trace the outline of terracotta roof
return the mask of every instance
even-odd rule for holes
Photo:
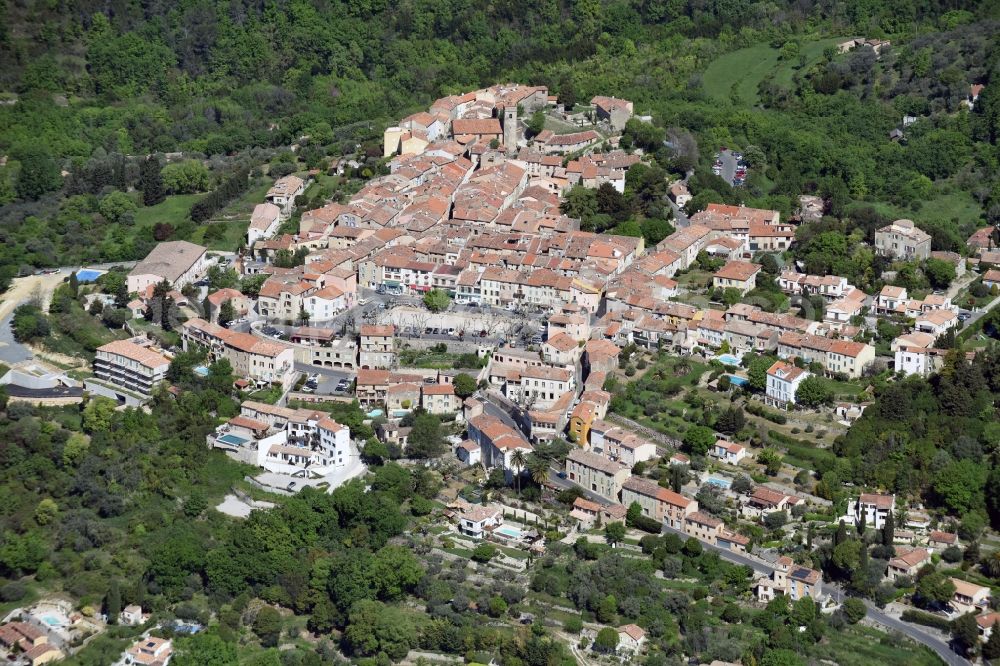
[[[264,431],[268,430],[270,426],[268,423],[242,415],[237,415],[228,420],[227,423],[233,426],[240,427],[255,431]]]
[[[502,130],[499,119],[494,118],[484,119],[469,119],[462,118],[452,121],[452,131],[455,136],[468,135],[502,134]]]
[[[928,551],[922,548],[916,548],[899,555],[889,560],[889,565],[901,569],[909,569],[931,559]]]
[[[117,340],[98,347],[97,351],[121,356],[138,363],[150,369],[154,369],[169,365],[169,360],[162,355],[146,347],[139,345],[127,340]]]
[[[389,324],[387,325],[362,325],[360,328],[360,335],[363,337],[391,337],[394,335],[395,329],[394,325]]]
[[[645,631],[637,625],[633,624],[627,624],[618,628],[618,633],[624,633],[629,636],[633,640],[638,641],[643,639],[645,635]]]
[[[700,511],[698,511],[686,516],[685,520],[691,522],[707,526],[711,528],[716,528],[723,525],[723,521]]]
[[[739,281],[746,281],[757,274],[761,270],[761,266],[747,262],[739,261],[729,261],[720,269],[715,273],[714,277]]]
[[[966,596],[964,597],[974,598],[980,595],[985,591],[989,597],[990,588],[972,583],[953,577],[949,579],[954,585],[956,589],[956,595]]]
[[[933,542],[942,543],[955,544],[958,542],[958,538],[957,534],[940,531],[931,531],[929,534],[929,541]]]
[[[859,501],[863,504],[874,505],[879,509],[890,510],[893,508],[895,499],[893,495],[886,495],[871,493],[864,493],[860,495]]]

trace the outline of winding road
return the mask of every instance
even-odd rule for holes
[[[869,600],[863,600],[868,610],[867,617],[881,626],[898,632],[934,651],[948,666],[970,666],[970,662],[956,653],[941,639],[922,630],[919,626],[904,622],[886,613]],[[757,573],[771,575],[773,567],[765,561],[703,542],[702,546],[718,552],[721,558],[735,564],[747,566]],[[836,591],[839,596],[846,596],[838,585],[830,583],[823,583],[827,591]],[[679,530],[664,526],[664,530],[686,538],[688,535]]]

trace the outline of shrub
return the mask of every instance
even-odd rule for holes
[[[27,593],[27,586],[23,583],[19,581],[12,581],[0,587],[0,600],[7,602],[14,602],[19,601],[25,597]]]
[[[906,610],[901,615],[901,619],[904,621],[922,625],[938,629],[949,633],[951,629],[951,622],[947,619],[927,612],[916,610]]]

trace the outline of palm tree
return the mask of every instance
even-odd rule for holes
[[[527,464],[527,459],[522,449],[516,449],[509,460],[512,467],[516,468],[517,472],[516,478],[518,495],[520,495],[520,478],[521,472]]]
[[[548,460],[534,453],[528,455],[527,466],[530,474],[533,480],[539,485],[543,485],[548,478],[550,469]]]
[[[1000,576],[1000,551],[997,551],[982,560],[983,572],[987,575],[994,578]]]

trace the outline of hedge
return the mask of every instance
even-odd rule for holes
[[[916,610],[906,610],[901,615],[901,619],[904,621],[931,627],[947,632],[951,631],[951,622],[947,619],[927,612]]]

